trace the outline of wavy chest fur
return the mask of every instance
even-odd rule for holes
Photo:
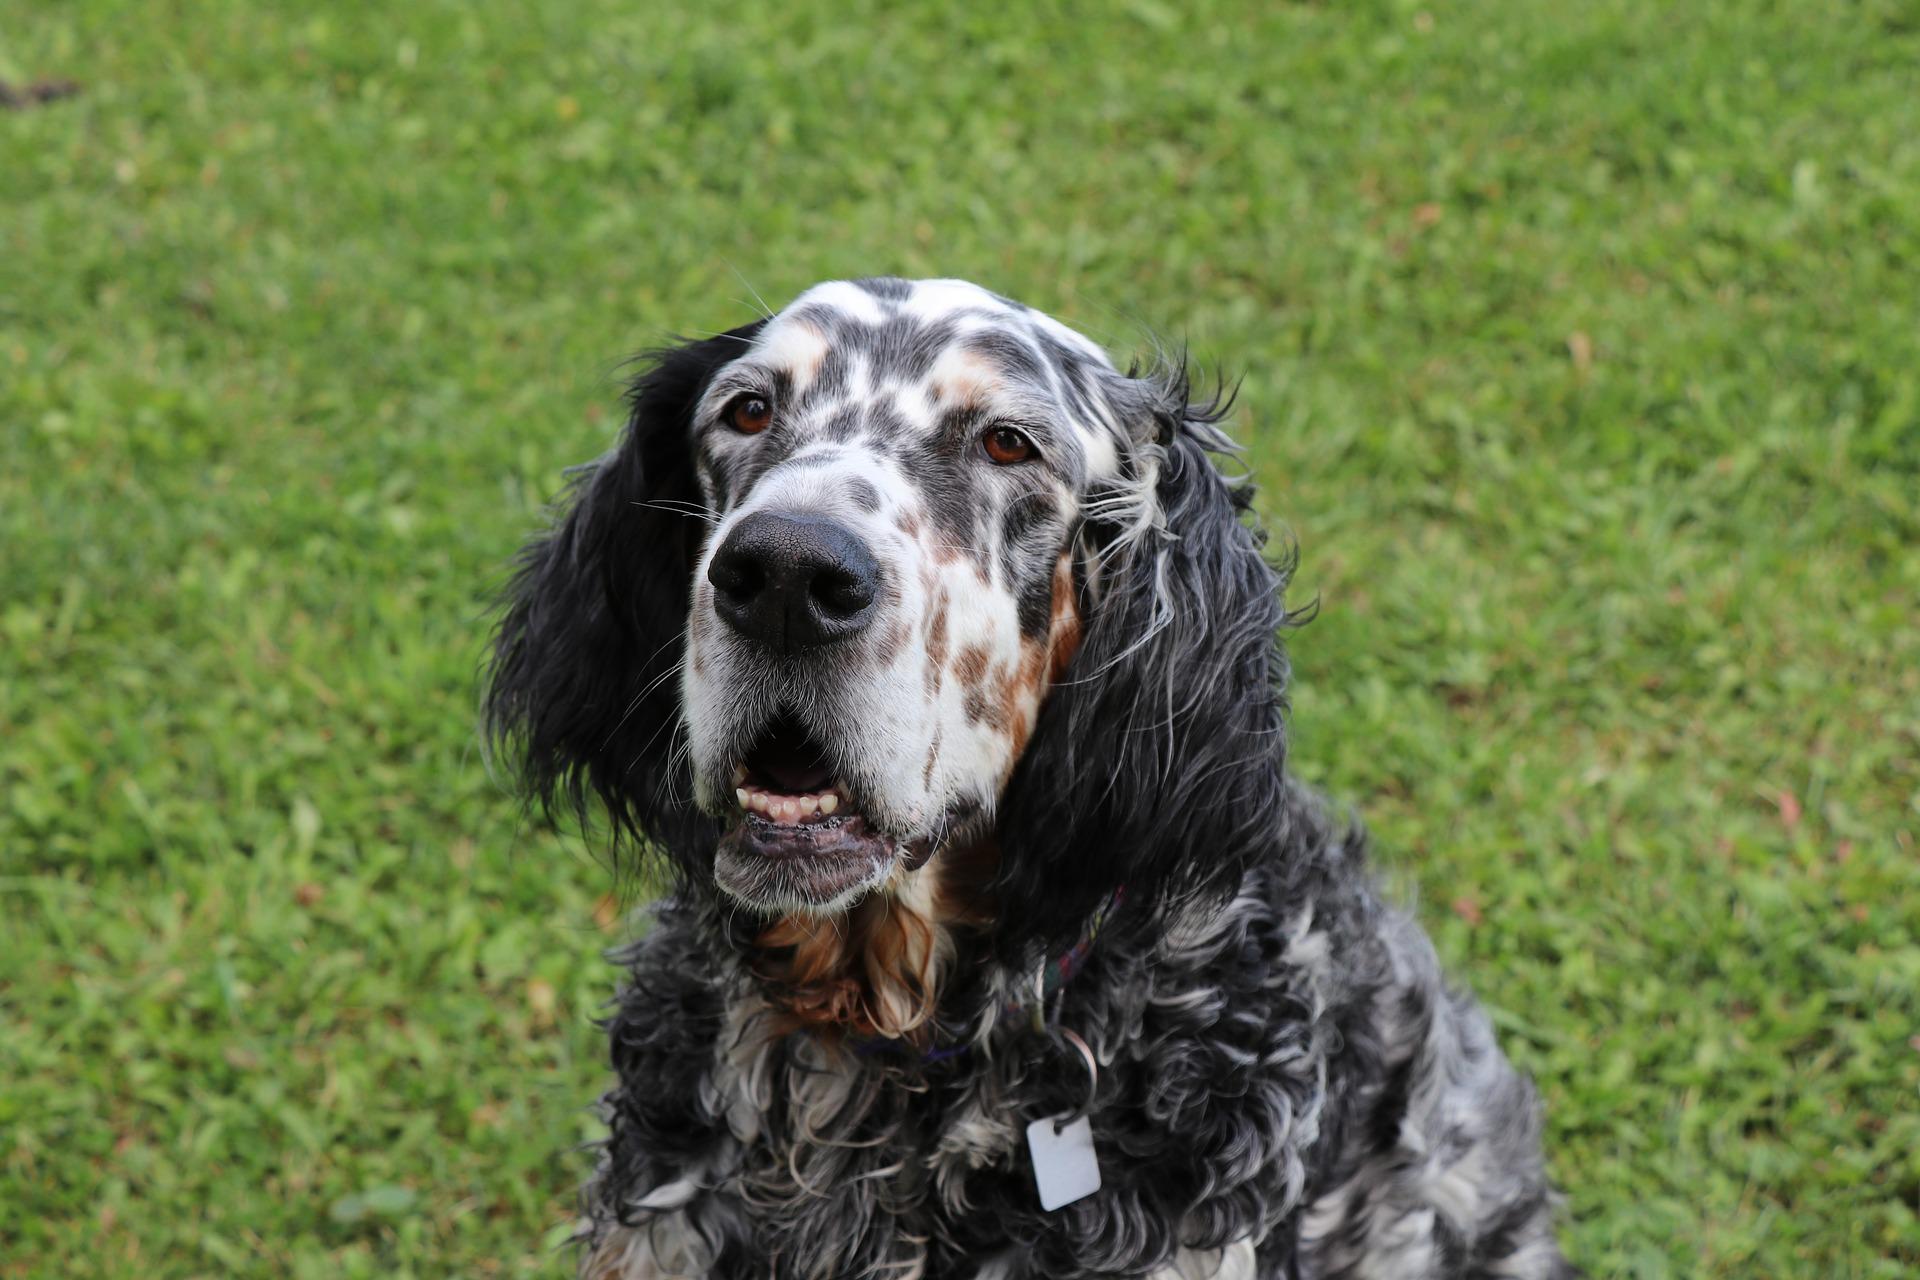
[[[1320,947],[1303,914],[1294,942],[1270,904],[1246,893],[1200,926],[1163,933],[1150,950],[1099,947],[1048,1015],[1087,1039],[1101,1066],[1091,1114],[1105,1185],[1098,1195],[1048,1214],[1040,1210],[1023,1137],[1028,1121],[1073,1110],[1087,1098],[1087,1072],[1075,1054],[999,1013],[999,1000],[1023,979],[994,970],[967,985],[977,1012],[968,1051],[929,1063],[913,1052],[859,1054],[800,1030],[766,1001],[743,966],[710,954],[697,911],[672,906],[632,958],[634,980],[611,1027],[622,1086],[606,1099],[614,1133],[590,1194],[589,1276],[1053,1276],[1129,1274],[1253,1275],[1255,1245],[1288,1246],[1272,1234],[1301,1202],[1325,1093],[1328,1050]]]

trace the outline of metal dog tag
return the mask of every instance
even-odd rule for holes
[[[1027,1125],[1026,1133],[1042,1210],[1051,1211],[1091,1195],[1101,1188],[1101,1176],[1093,1143],[1090,1119],[1083,1117],[1063,1125],[1056,1119],[1044,1118]]]

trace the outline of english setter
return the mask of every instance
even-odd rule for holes
[[[1564,1277],[1533,1089],[1501,1055],[1484,1013],[1444,981],[1429,941],[1369,881],[1360,832],[1284,772],[1284,580],[1248,517],[1249,493],[1216,470],[1224,405],[1191,397],[1184,365],[1120,372],[1096,344],[1041,313],[963,281],[883,279],[820,284],[768,319],[659,352],[635,383],[621,441],[579,476],[562,519],[525,552],[497,638],[487,705],[490,733],[541,802],[608,815],[616,837],[663,856],[674,883],[646,937],[622,956],[631,973],[608,1024],[616,1083],[602,1103],[610,1132],[585,1197],[581,1273],[596,1280],[665,1277],[1158,1277]]]

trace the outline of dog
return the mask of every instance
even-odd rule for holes
[[[1231,396],[1195,394],[1184,358],[1121,371],[1096,344],[1046,315],[964,281],[881,278],[822,284],[753,324],[656,352],[632,385],[627,428],[613,451],[579,471],[552,529],[529,544],[506,592],[484,697],[489,740],[533,801],[563,813],[603,815],[617,844],[660,856],[672,883],[645,938],[619,955],[630,975],[606,1022],[616,1083],[601,1103],[609,1132],[584,1197],[580,1274],[595,1280],[667,1277],[1182,1278],[1573,1277],[1556,1242],[1536,1092],[1500,1053],[1484,1012],[1444,980],[1430,942],[1369,880],[1362,831],[1285,771],[1284,587],[1292,556],[1266,554],[1245,486],[1219,469]]]

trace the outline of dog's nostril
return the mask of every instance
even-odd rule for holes
[[[829,568],[817,573],[810,585],[810,593],[819,608],[832,617],[846,619],[854,617],[871,605],[875,596],[872,581],[837,568]]]
[[[708,574],[709,580],[720,593],[734,600],[744,602],[756,595],[765,584],[766,576],[761,566],[749,557],[723,554],[715,557]]]

